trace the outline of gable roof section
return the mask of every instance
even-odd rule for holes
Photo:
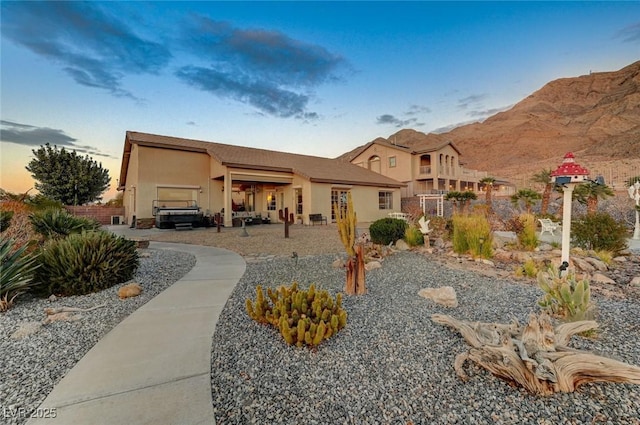
[[[451,146],[460,156],[461,153],[454,143],[445,139],[441,136],[436,134],[426,134],[414,131],[415,135],[410,139],[401,140],[397,141],[395,137],[391,136],[387,139],[379,137],[368,143],[360,146],[336,158],[340,160],[350,162],[368,149],[372,145],[377,145],[394,148],[412,154],[421,154],[436,151],[448,145]]]
[[[132,143],[144,146],[207,153],[223,165],[231,167],[244,168],[267,171],[281,171],[294,173],[308,179],[313,182],[349,184],[395,188],[404,187],[404,184],[382,175],[341,160],[246,147],[136,132],[127,130],[120,177],[120,186],[126,185],[126,176]]]

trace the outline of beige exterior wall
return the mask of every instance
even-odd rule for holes
[[[375,167],[374,163],[369,162],[371,158],[376,156],[380,158],[380,174],[387,176],[401,182],[406,182],[412,180],[414,173],[413,168],[414,166],[411,154],[392,147],[373,144],[350,162],[371,170],[370,166]],[[391,168],[390,159],[395,158],[396,166]],[[378,172],[377,168],[375,171]]]
[[[136,218],[153,218],[152,209],[153,201],[157,199],[158,187],[180,187],[197,188],[197,204],[205,211],[210,208],[209,161],[209,154],[202,153],[145,147],[133,144],[127,177],[127,189],[133,188],[135,200],[134,212],[128,215],[136,215]],[[133,170],[138,171],[130,174]]]

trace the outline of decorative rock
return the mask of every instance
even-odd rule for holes
[[[435,238],[433,243],[433,247],[435,248],[442,249],[445,247],[445,243],[443,239],[441,238]]]
[[[618,257],[614,257],[613,260],[614,261],[618,262],[623,263],[627,262],[627,258],[624,256],[616,256]]]
[[[586,261],[593,266],[596,270],[601,271],[607,271],[608,269],[607,265],[602,261],[598,259],[590,257],[586,257],[585,260]]]
[[[48,300],[49,302],[53,302],[57,301],[58,297],[56,297],[53,293],[52,296],[51,294],[49,298],[48,296]]]
[[[635,276],[630,282],[630,286],[640,287],[640,276]]]
[[[592,282],[606,284],[615,284],[615,281],[604,275],[600,273],[596,273],[591,277]]]
[[[590,272],[588,273],[595,271],[596,269],[591,263],[582,258],[577,257],[573,257],[572,259],[576,267],[585,272]]]
[[[371,261],[365,264],[365,270],[368,271],[375,270],[373,269],[378,269],[382,267],[381,263],[377,261]]]
[[[337,259],[333,261],[332,266],[334,268],[343,268],[345,267],[345,263],[343,259],[337,258]]]
[[[544,243],[543,243],[538,246],[538,250],[544,252],[552,251],[553,249],[553,248],[550,244]]]
[[[448,285],[444,287],[434,288],[425,288],[421,289],[418,293],[419,296],[429,299],[439,304],[443,305],[447,307],[457,307],[458,303],[456,293],[454,289]]]
[[[512,253],[508,251],[501,249],[496,249],[494,252],[494,258],[499,261],[510,261],[512,257]]]
[[[139,258],[149,258],[151,257],[151,253],[149,252],[140,252],[139,254]]]
[[[493,261],[486,259],[481,259],[481,262],[486,265],[488,265],[494,267],[495,267],[495,263]]]
[[[404,241],[405,240],[400,239],[395,243],[395,248],[399,250],[400,251],[406,251],[410,249],[409,245]]]
[[[40,330],[42,326],[42,324],[38,322],[25,322],[20,324],[19,328],[9,337],[12,339],[21,339],[28,336],[34,334]]]
[[[142,288],[139,284],[135,283],[125,285],[118,290],[118,294],[119,298],[123,299],[133,297],[135,297],[141,294],[142,290]]]

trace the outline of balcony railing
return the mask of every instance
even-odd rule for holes
[[[420,166],[419,170],[420,174],[431,174],[431,166]]]

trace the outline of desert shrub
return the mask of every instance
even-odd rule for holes
[[[536,233],[536,219],[534,215],[525,213],[519,215],[517,219],[522,225],[520,232],[517,232],[517,236],[519,243],[521,247],[527,250],[533,250],[537,247],[538,243],[538,237]]]
[[[0,210],[0,233],[1,233],[8,229],[10,225],[12,217],[13,217],[14,213],[15,212],[11,211]]]
[[[525,261],[523,265],[516,267],[516,276],[524,276],[533,278],[537,276],[539,272],[538,265],[534,259],[530,258]]]
[[[335,300],[330,296],[326,290],[317,291],[312,283],[307,291],[299,289],[295,282],[289,287],[281,286],[275,292],[271,288],[267,288],[267,300],[261,286],[256,286],[256,302],[246,299],[246,308],[250,317],[260,323],[270,324],[278,328],[283,338],[288,344],[300,347],[304,345],[311,346],[316,346],[336,333],[346,325],[347,313],[342,307],[342,294],[338,293]]]
[[[33,285],[32,274],[37,266],[36,259],[36,255],[26,253],[27,246],[25,245],[17,249],[13,247],[14,241],[0,237],[0,311],[5,311],[10,308],[17,296],[26,291]]]
[[[420,230],[415,227],[408,226],[405,231],[404,239],[409,246],[413,247],[424,244],[424,237]]]
[[[114,235],[106,232],[85,232],[72,234],[63,239],[51,239],[44,244],[38,261],[40,266],[34,273],[34,279],[38,285],[35,289],[40,296],[59,295],[80,295],[99,291],[131,279],[139,263],[135,242]]]
[[[627,228],[624,223],[616,221],[608,213],[598,213],[588,214],[572,222],[571,235],[573,244],[579,247],[596,251],[605,250],[615,253],[619,252],[627,247]]]
[[[82,217],[77,217],[67,212],[66,210],[57,208],[46,208],[46,209],[32,213],[29,218],[35,231],[43,236],[47,239],[56,238],[64,238],[71,234],[80,233],[84,231],[98,230],[101,226],[99,222]]]
[[[586,320],[592,318],[594,311],[594,306],[590,299],[590,287],[588,279],[577,280],[574,273],[569,272],[560,278],[557,267],[552,266],[545,272],[538,273],[538,283],[544,294],[538,303],[542,309],[557,317],[566,319],[570,321],[579,320]]]
[[[433,231],[428,235],[432,238],[441,238],[446,239],[450,238],[450,231],[451,227],[448,227],[449,221],[443,217],[435,216],[429,217],[430,221],[429,226]]]
[[[384,218],[376,221],[370,225],[369,232],[372,242],[378,244],[388,245],[395,242],[400,239],[403,239],[405,234],[405,230],[408,225],[404,220],[389,218]]]
[[[603,262],[608,266],[612,265],[614,255],[611,251],[605,250],[599,250],[594,252],[595,256]]]
[[[463,254],[469,254],[485,258],[489,258],[493,255],[492,250],[492,234],[489,222],[485,216],[480,214],[473,214],[471,215],[454,215],[453,220],[453,248],[456,253]]]
[[[1,233],[4,238],[13,240],[13,244],[12,249],[15,251],[27,245],[26,252],[31,252],[37,247],[37,241],[41,238],[33,229],[29,221],[29,215],[32,211],[32,207],[21,201],[15,200],[4,200],[0,202],[0,210],[2,214],[11,215],[11,219],[8,224],[8,227]]]

